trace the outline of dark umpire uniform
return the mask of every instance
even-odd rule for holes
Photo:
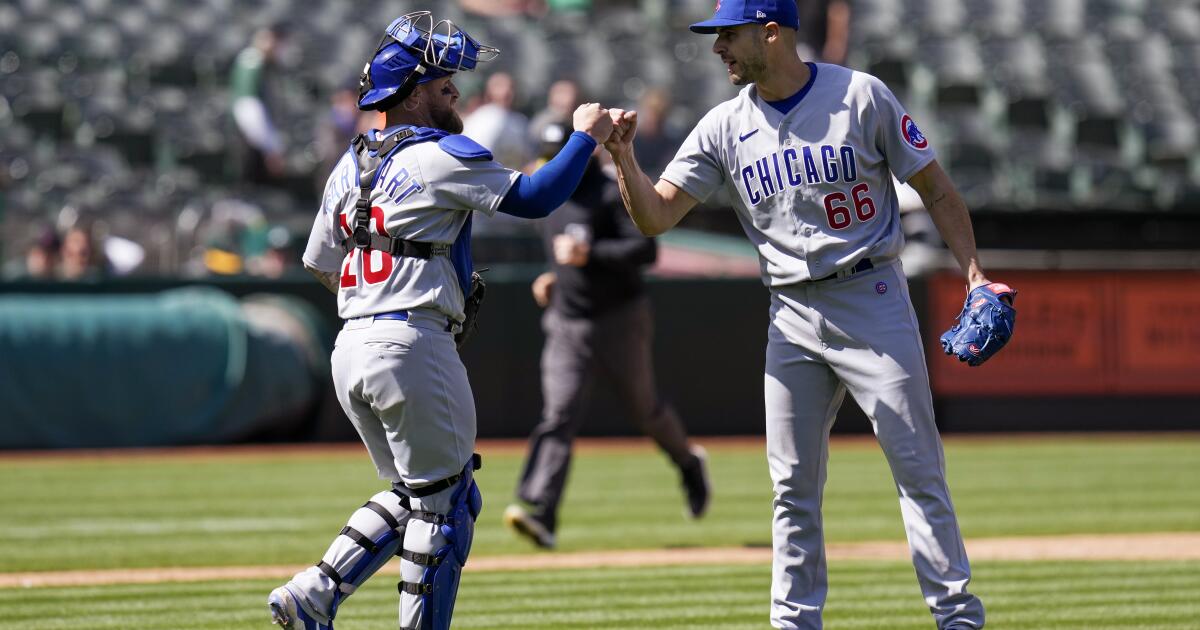
[[[541,321],[546,338],[541,363],[544,404],[543,419],[531,434],[529,450],[516,495],[523,504],[513,504],[505,511],[505,522],[540,546],[554,547],[557,518],[572,455],[572,444],[586,412],[586,399],[597,376],[602,376],[623,403],[633,423],[654,440],[680,471],[690,517],[700,517],[707,507],[709,490],[703,449],[688,442],[684,426],[674,408],[664,401],[656,386],[651,349],[653,318],[641,271],[657,259],[657,242],[641,234],[625,211],[617,184],[593,158],[572,198],[544,221],[543,234],[552,270],[540,276],[534,287],[535,298],[547,308]],[[570,132],[552,125],[544,131],[545,150],[553,154],[556,138]]]

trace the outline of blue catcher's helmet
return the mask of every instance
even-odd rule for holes
[[[498,49],[480,44],[459,27],[449,20],[434,22],[430,11],[417,11],[399,17],[390,24],[373,57],[366,65],[360,78],[359,109],[386,111],[407,97],[417,85],[452,74],[460,70],[473,70],[478,63],[493,60],[499,53]]]

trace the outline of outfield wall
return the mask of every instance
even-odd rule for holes
[[[1017,336],[1013,344],[983,368],[968,368],[940,354],[935,340],[961,306],[961,281],[951,275],[913,280],[912,293],[925,334],[940,425],[947,431],[1114,430],[1200,429],[1200,274],[1189,272],[1068,273],[1024,271],[997,275],[1019,287]],[[763,422],[761,372],[766,339],[768,292],[756,279],[672,279],[652,281],[648,286],[656,307],[656,358],[661,387],[680,412],[693,433],[700,435],[736,435],[761,433]],[[541,346],[540,313],[527,288],[538,269],[517,267],[489,272],[489,293],[479,333],[464,352],[478,404],[480,437],[524,437],[539,419],[541,403],[538,368]],[[271,282],[232,279],[204,283],[239,297],[265,293],[285,294],[312,304],[331,338],[338,324],[332,296],[306,276]],[[308,417],[265,431],[237,433],[257,439],[354,439],[326,384]],[[194,284],[177,280],[138,279],[91,284],[0,283],[0,301],[8,294],[146,294]],[[601,383],[596,387],[584,435],[628,435],[635,432]],[[849,400],[834,430],[844,432],[867,432],[870,424]],[[146,431],[147,443],[154,444],[154,432]],[[0,431],[5,429],[4,412],[0,411]],[[13,401],[0,400],[0,410]]]

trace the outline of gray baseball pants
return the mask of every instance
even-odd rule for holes
[[[332,356],[333,379],[339,402],[360,436],[381,479],[410,486],[423,486],[459,473],[472,456],[476,435],[476,415],[471,389],[451,333],[446,332],[447,317],[430,309],[411,309],[408,321],[378,320],[368,317],[348,320],[338,336]],[[410,517],[393,493],[384,491],[371,498],[373,502],[388,508],[399,523],[404,550],[430,554],[448,543],[438,525]],[[294,576],[289,585],[310,604],[310,613],[327,622],[331,614],[337,586],[317,567],[309,567]],[[322,559],[344,576],[359,562],[364,549],[344,535],[336,536]],[[401,592],[399,614],[402,627],[418,627],[424,614],[421,596]],[[456,486],[410,501],[412,508],[442,514],[448,513]],[[361,508],[353,513],[348,524],[363,533],[383,525],[375,513]],[[400,571],[405,582],[420,583],[425,567],[403,559]],[[360,573],[357,584],[369,578],[371,573]]]
[[[551,529],[555,529],[557,511],[563,495],[572,455],[572,443],[583,421],[588,396],[597,376],[604,377],[624,404],[633,423],[659,446],[678,467],[693,462],[683,424],[675,410],[660,397],[655,381],[651,346],[653,330],[652,312],[648,298],[642,297],[591,318],[569,318],[550,308],[544,313],[542,324],[546,336],[541,365],[544,402],[543,419],[531,434],[529,451],[516,496],[534,507],[536,516]]]
[[[942,445],[934,420],[927,368],[905,276],[897,261],[847,277],[773,288],[764,383],[768,465],[774,486],[773,561],[771,621],[775,628],[819,630],[827,592],[827,578],[821,510],[826,473],[829,431],[847,391],[867,414],[890,467],[898,492],[902,515],[920,587],[939,628],[983,628],[984,612],[980,600],[966,590],[971,573],[946,482]]]
[[[447,317],[431,309],[413,309],[407,321],[360,319],[348,321],[339,335],[332,356],[333,379],[339,402],[361,437],[381,479],[413,486],[425,485],[457,474],[473,454],[476,436],[476,412],[471,387],[451,333],[446,332]]]

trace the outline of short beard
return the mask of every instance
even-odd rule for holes
[[[743,67],[741,74],[731,74],[729,78],[734,85],[743,86],[752,83],[758,82],[766,73],[766,65],[761,56],[750,59],[739,60],[739,64]]]
[[[742,70],[741,74],[733,74],[729,76],[730,80],[734,85],[743,86],[752,83],[756,83],[766,75],[765,48],[761,41],[755,39],[754,52],[753,56],[748,56],[744,59],[739,60]]]
[[[463,130],[463,123],[461,118],[455,110],[450,106],[445,108],[431,108],[429,113],[432,122],[435,127],[453,134],[460,134]]]

